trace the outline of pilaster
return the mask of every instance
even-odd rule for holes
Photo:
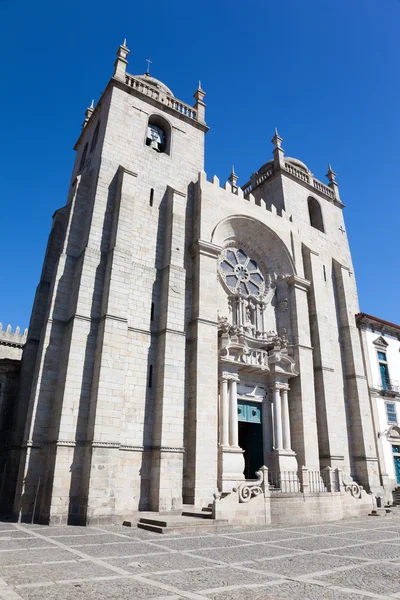
[[[319,459],[314,382],[313,350],[311,344],[307,293],[311,282],[293,274],[288,281],[289,285],[292,321],[291,325],[294,339],[293,355],[299,375],[291,380],[291,389],[290,393],[291,405],[290,416],[292,427],[292,446],[297,455],[299,464],[304,465],[313,470],[319,470]]]
[[[318,438],[321,467],[343,468],[344,462],[348,467],[349,463],[345,401],[343,393],[343,386],[338,385],[338,381],[342,380],[343,376],[339,344],[337,343],[338,333],[335,316],[335,301],[330,276],[324,278],[324,269],[330,269],[330,265],[325,266],[318,254],[303,246],[303,256],[305,273],[312,283],[308,297],[309,303],[311,334],[312,345],[314,350],[314,374],[318,428]]]
[[[345,391],[350,412],[351,424],[352,459],[355,466],[356,481],[368,491],[377,491],[380,487],[380,482],[378,464],[369,399],[369,391],[363,365],[361,346],[358,331],[355,320],[355,314],[359,312],[358,307],[357,295],[354,277],[350,270],[334,260],[333,265],[337,298],[340,340],[343,351],[343,357],[345,384]]]
[[[181,508],[182,503],[182,490],[184,438],[185,392],[185,359],[186,347],[185,324],[186,273],[185,264],[186,195],[168,186],[166,213],[164,259],[162,272],[157,361],[156,367],[155,408],[153,442],[151,505],[152,510],[162,511]]]
[[[190,247],[193,269],[192,319],[190,326],[189,405],[187,423],[187,450],[185,474],[185,501],[194,503],[198,506],[209,501],[217,487],[218,464],[218,331],[215,286],[217,282],[217,260],[221,247],[199,240]],[[224,441],[229,444],[229,416],[225,410],[229,405],[229,394],[227,381],[220,390],[227,395],[223,398],[225,415],[223,426]]]

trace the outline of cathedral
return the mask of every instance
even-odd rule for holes
[[[301,160],[286,156],[277,129],[272,138],[271,157],[239,188],[234,168],[226,183],[204,173],[204,140],[207,132],[205,94],[199,83],[192,106],[180,101],[166,85],[149,74],[128,75],[126,42],[119,47],[113,75],[96,106],[87,109],[81,133],[75,145],[76,155],[66,204],[55,213],[23,353],[18,394],[3,483],[10,501],[6,509],[22,520],[57,523],[119,522],[143,511],[175,514],[190,506],[197,510],[212,505],[213,517],[239,523],[305,521],[317,513],[322,520],[367,513],[382,489],[360,339],[354,316],[359,312],[356,284],[336,176],[329,165],[326,184],[319,181]]]

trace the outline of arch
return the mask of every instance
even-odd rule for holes
[[[394,440],[398,443],[400,440],[400,427],[397,425],[393,425],[389,427],[387,431],[387,437],[391,439],[393,442]]]
[[[92,139],[90,148],[90,152],[92,152],[95,148],[97,143],[99,132],[100,122],[98,122],[95,129]]]
[[[325,233],[325,231],[320,203],[313,197],[310,196],[308,199],[308,207],[310,222],[311,226],[319,230],[320,231]]]
[[[145,144],[158,153],[165,153],[169,155],[171,152],[171,146],[172,128],[169,122],[165,118],[158,114],[153,114],[148,117]]]
[[[212,243],[225,249],[229,246],[240,247],[255,259],[262,269],[264,273],[269,273],[273,281],[279,277],[290,276],[296,274],[296,270],[294,262],[290,253],[286,245],[283,241],[275,232],[262,222],[252,217],[241,215],[232,215],[220,221],[214,229],[211,238]]]

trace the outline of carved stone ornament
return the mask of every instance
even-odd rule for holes
[[[262,485],[264,481],[264,473],[260,470],[256,472],[257,480],[253,482],[248,481],[238,486],[238,497],[240,503],[244,503],[248,502],[252,498],[264,493]]]

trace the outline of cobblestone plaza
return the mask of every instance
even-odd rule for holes
[[[138,529],[118,526],[56,527],[8,523],[0,523],[0,599],[9,600],[66,600],[84,598],[98,599],[177,600],[283,600],[295,598],[299,600],[355,600],[400,598],[399,573],[400,549],[400,514],[377,517],[366,517],[314,526],[227,529],[218,534],[162,536]]]

